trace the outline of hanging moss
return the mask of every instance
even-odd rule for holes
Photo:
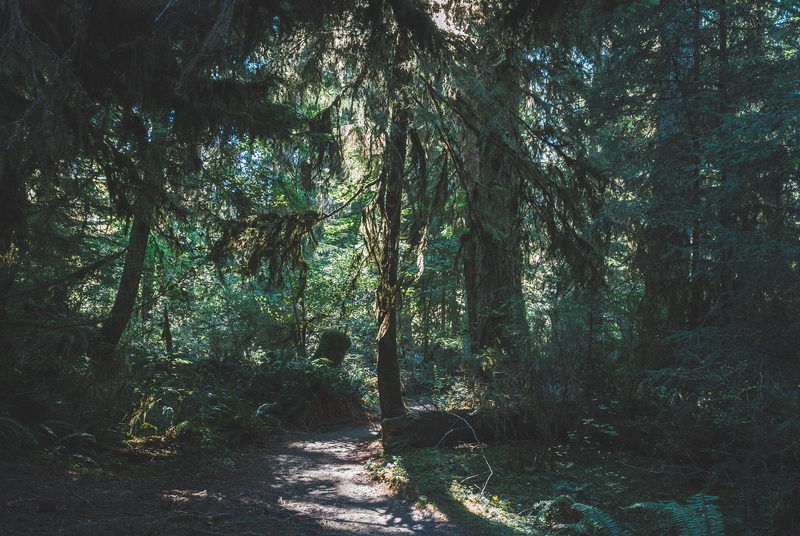
[[[348,336],[340,330],[331,329],[323,331],[320,335],[317,349],[311,359],[317,359],[326,358],[331,361],[332,366],[339,366],[343,361],[345,356],[351,345],[351,342]]]

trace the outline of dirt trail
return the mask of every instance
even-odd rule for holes
[[[393,496],[380,486],[369,483],[363,469],[364,456],[360,453],[359,446],[376,438],[379,430],[359,427],[322,434],[299,436],[297,440],[280,449],[280,453],[271,457],[271,478],[267,484],[274,490],[283,492],[282,503],[288,510],[319,520],[321,528],[334,533],[351,534],[432,534],[455,535],[460,533],[447,523],[443,516],[420,512],[407,503]]]
[[[185,478],[155,483],[134,483],[95,479],[24,462],[0,461],[0,536],[16,534],[117,535],[153,536],[167,534],[231,535],[250,536],[279,534],[288,536],[377,535],[424,534],[458,536],[468,533],[452,525],[441,514],[420,511],[378,485],[368,482],[363,467],[367,445],[377,437],[378,430],[365,424],[324,433],[290,434],[278,445],[255,453],[233,470],[212,478]]]

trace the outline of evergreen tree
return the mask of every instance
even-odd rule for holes
[[[274,87],[266,65],[258,63],[257,46],[266,46],[276,32],[316,20],[339,7],[322,2],[318,5],[259,7],[229,2],[209,2],[200,8],[158,1],[60,4],[10,1],[3,4],[3,51],[2,87],[8,98],[2,99],[4,153],[2,157],[3,225],[0,317],[6,318],[7,295],[14,283],[26,245],[29,200],[26,195],[36,183],[40,198],[57,196],[59,181],[80,183],[87,179],[73,163],[82,160],[102,169],[109,201],[120,216],[134,220],[117,297],[108,320],[104,322],[97,359],[107,360],[117,344],[134,307],[147,240],[159,210],[174,211],[182,179],[200,171],[200,148],[215,141],[250,136],[286,136],[294,122],[292,111],[267,97]],[[0,338],[7,343],[11,337],[7,333]]]
[[[798,329],[791,319],[798,315],[796,264],[798,199],[795,191],[798,169],[797,91],[795,87],[800,68],[797,59],[798,28],[796,8],[784,2],[735,2],[722,1],[634,3],[618,11],[597,68],[595,91],[590,100],[595,116],[606,122],[600,150],[619,189],[607,212],[624,240],[631,245],[629,265],[641,291],[638,338],[630,342],[638,350],[640,370],[649,371],[649,380],[641,385],[664,418],[678,425],[672,438],[694,462],[713,463],[708,452],[730,452],[729,466],[733,472],[748,471],[755,465],[779,473],[786,469],[769,463],[775,450],[792,444],[797,433],[792,414],[796,405],[796,386],[786,379],[797,374]]]

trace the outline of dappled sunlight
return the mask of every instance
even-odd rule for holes
[[[470,513],[502,526],[527,534],[537,534],[533,530],[540,524],[530,518],[515,513],[508,504],[503,503],[497,495],[491,496],[482,494],[471,486],[465,487],[461,482],[453,481],[449,490],[452,498],[463,505],[464,509]]]
[[[583,524],[585,530],[626,526],[634,534],[657,534],[659,526],[668,526],[668,507],[659,512],[664,516],[662,522],[645,515],[648,506],[634,508],[634,505],[669,504],[680,515],[699,516],[692,502],[700,489],[692,479],[665,472],[659,458],[628,452],[610,452],[599,449],[563,448],[552,468],[536,462],[526,443],[493,444],[485,448],[485,455],[494,472],[490,481],[486,483],[485,461],[473,448],[439,448],[411,449],[395,455],[372,459],[366,468],[373,478],[415,499],[422,508],[429,505],[453,519],[487,530],[492,534],[548,534]],[[717,519],[716,498],[708,497],[711,520]],[[659,474],[659,480],[653,481],[652,474]]]
[[[62,529],[69,534],[343,534],[461,533],[463,523],[481,533],[750,536],[794,533],[800,524],[800,129],[800,12],[797,0],[292,0],[114,1],[0,0],[0,479],[0,532],[46,534]],[[53,490],[20,468],[39,459],[55,466]],[[368,486],[361,466],[383,486]],[[104,477],[124,486],[117,495]]]

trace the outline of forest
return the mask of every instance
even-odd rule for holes
[[[383,459],[369,463],[377,477],[432,497],[412,475],[414,464],[472,454],[490,473],[460,485],[461,493],[523,520],[512,534],[800,534],[800,3],[782,0],[0,0],[0,452],[96,467],[107,450],[208,452],[237,448],[290,430],[337,426],[370,412],[383,420]],[[619,475],[635,466],[645,487],[619,484],[608,501],[577,481],[532,501],[499,472],[558,475],[574,466]],[[450,416],[461,421],[469,435],[441,449]],[[507,450],[505,462],[487,458],[494,449]]]

